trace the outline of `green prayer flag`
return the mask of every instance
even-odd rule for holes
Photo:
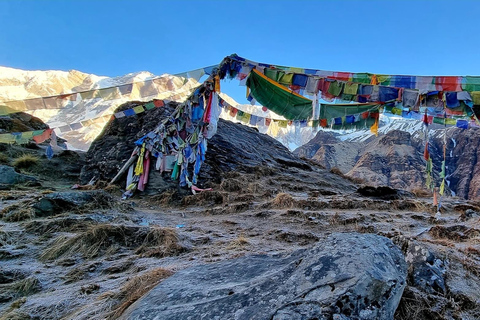
[[[246,85],[250,88],[252,96],[262,105],[278,114],[283,116],[287,119],[292,120],[304,120],[310,118],[312,115],[312,101],[295,93],[276,82],[267,78],[256,70],[253,70],[247,79]]]
[[[153,102],[148,102],[150,103],[145,104],[145,106],[144,106],[146,110],[150,110],[155,108],[155,106]]]
[[[441,125],[445,124],[444,120],[445,120],[444,118],[434,117],[433,119],[433,123],[439,124],[443,124]]]

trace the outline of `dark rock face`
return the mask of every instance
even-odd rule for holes
[[[446,159],[446,169],[447,179],[450,183],[448,187],[455,192],[457,196],[467,199],[474,199],[480,197],[480,130],[476,128],[470,128],[466,130],[455,128],[447,128],[449,129],[439,131],[435,138],[431,140],[433,151],[431,153],[435,166],[435,170],[439,171],[443,156],[444,134],[446,135],[447,148]]]
[[[415,141],[409,133],[398,130],[392,130],[383,136],[370,138],[364,142],[356,142],[342,141],[330,135],[325,137],[325,133],[319,132],[314,140],[294,151],[295,154],[303,154],[307,156],[312,153],[307,150],[316,150],[311,159],[329,169],[336,167],[350,177],[363,180],[367,184],[375,186],[387,186],[398,189],[412,190],[423,186],[425,179],[425,162],[423,158],[422,142]]]
[[[315,138],[305,145],[297,149],[293,153],[313,160],[328,169],[336,167],[348,176],[364,180],[368,184],[376,186],[388,186],[399,189],[411,190],[425,187],[425,161],[423,157],[425,142],[420,138],[415,138],[410,133],[399,130],[393,130],[382,136],[371,138],[364,142],[356,142],[342,141],[336,138],[334,134],[320,131]],[[438,186],[441,180],[439,176],[443,159],[443,151],[444,141],[446,141],[446,177],[447,183],[446,190],[452,190],[457,196],[467,199],[472,199],[480,197],[480,130],[476,128],[470,128],[466,130],[452,127],[431,130],[429,141],[429,149],[433,164],[433,175]]]
[[[121,319],[260,319],[325,319],[392,319],[406,284],[407,267],[402,253],[389,239],[371,234],[340,233],[332,235],[309,250],[300,250],[286,257],[252,256],[182,270],[164,281],[128,309]]]
[[[411,198],[415,196],[408,192],[401,190],[394,189],[387,186],[374,187],[372,186],[363,186],[357,189],[357,193],[361,194],[362,196],[378,198],[384,200],[392,200],[406,198]]]
[[[331,132],[319,131],[315,137],[306,144],[302,146],[293,151],[293,154],[299,156],[297,157],[313,158],[314,156],[321,147],[325,145],[334,144],[338,143],[340,141],[336,138],[337,134]]]
[[[423,158],[423,154],[417,151],[422,146],[417,146],[412,139],[410,133],[404,132],[398,130],[394,130],[387,133],[386,135],[374,140],[365,146],[354,166],[346,175],[352,177],[362,179],[367,183],[377,186],[388,186],[399,189],[410,190],[423,187],[425,179],[425,161]]]
[[[108,123],[101,134],[91,145],[87,153],[85,166],[82,169],[80,176],[81,183],[86,184],[93,178],[97,180],[110,180],[116,175],[123,165],[130,157],[135,147],[134,142],[149,132],[156,128],[160,121],[171,114],[174,110],[175,104],[169,104],[163,107],[150,110],[132,117],[116,118]],[[140,105],[145,104],[140,102],[129,102],[117,108],[116,112],[122,111]]]
[[[286,147],[276,140],[265,134],[260,134],[257,130],[243,125],[220,119],[218,123],[218,127],[217,134],[209,140],[205,163],[202,166],[199,176],[200,180],[207,180],[219,183],[223,173],[231,171],[240,171],[257,166],[264,166],[277,167],[286,166],[292,168],[297,168],[307,170],[311,170],[310,166],[304,161],[299,159],[290,153]]]
[[[44,123],[40,119],[23,112],[15,113],[3,116],[0,116],[0,133],[9,132],[20,132],[38,130],[47,129],[50,127]]]
[[[7,185],[12,185],[30,182],[35,182],[38,180],[37,179],[31,176],[26,175],[22,174],[16,172],[14,168],[9,166],[4,165],[0,165],[0,184]]]

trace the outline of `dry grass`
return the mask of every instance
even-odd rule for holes
[[[395,313],[394,319],[399,320],[405,320],[436,319],[441,320],[445,319],[439,311],[445,309],[440,306],[446,303],[446,299],[442,297],[432,296],[425,295],[414,288],[407,286],[405,289],[398,307]]]
[[[172,271],[161,268],[157,268],[135,277],[127,281],[123,286],[118,293],[113,294],[110,298],[116,301],[115,305],[112,307],[112,311],[107,315],[106,319],[118,319],[127,308],[157,285],[164,279],[172,275]]]
[[[14,311],[8,311],[0,316],[0,320],[26,320],[31,319],[31,316],[26,313],[16,310],[12,310]]]
[[[4,221],[11,222],[15,222],[27,220],[35,217],[35,210],[27,204],[25,203],[21,203],[23,204],[14,204],[9,206],[5,208],[0,212],[0,216]]]
[[[174,256],[186,251],[186,248],[182,246],[179,242],[179,240],[175,229],[167,228],[153,227],[150,232],[146,235],[142,244],[136,251],[137,254],[148,257],[155,257],[160,258],[168,256]]]
[[[191,205],[202,206],[210,206],[216,204],[222,204],[228,202],[228,194],[217,191],[206,191],[195,194],[197,195],[186,196],[182,199],[181,204],[187,206]]]
[[[338,175],[344,177],[344,175],[342,171],[337,167],[333,167],[330,169],[330,173]]]
[[[170,228],[130,226],[102,224],[100,225],[91,225],[87,230],[72,237],[63,235],[56,238],[52,244],[40,255],[40,260],[45,261],[56,259],[60,257],[80,254],[85,258],[93,258],[101,254],[109,255],[124,247],[131,249],[136,249],[136,253],[148,256],[162,257],[166,256],[177,255],[187,250],[186,248],[180,245],[175,230]]]
[[[463,225],[457,225],[445,227],[446,226],[436,225],[429,230],[429,234],[434,238],[439,239],[448,239],[454,241],[466,241],[467,239],[476,237],[480,234],[480,230],[467,227]]]
[[[18,281],[13,284],[12,289],[16,292],[18,296],[27,296],[39,291],[41,287],[39,280],[34,276],[29,277]]]
[[[247,188],[247,184],[237,179],[229,178],[231,179],[225,179],[221,182],[220,186],[222,190],[229,192],[239,192]]]
[[[147,201],[155,205],[167,206],[179,203],[182,199],[182,197],[177,190],[169,190],[157,195],[154,195],[148,198]]]
[[[249,243],[248,239],[243,235],[241,235],[236,238],[230,241],[229,246],[228,244],[227,249],[231,250],[232,249],[241,249],[250,244]]]
[[[84,218],[64,217],[60,217],[55,219],[41,220],[36,220],[28,222],[24,225],[26,232],[41,235],[49,235],[56,232],[78,232],[85,231],[93,225],[94,223],[92,219]]]
[[[433,194],[430,190],[421,188],[415,188],[410,191],[416,196],[414,197],[421,198],[429,198],[433,196]]]
[[[465,254],[472,256],[479,256],[480,258],[480,250],[474,247],[470,246],[462,250]]]
[[[0,164],[9,164],[9,158],[6,154],[2,153],[0,153]]]
[[[40,160],[41,159],[36,156],[31,154],[24,154],[14,159],[12,163],[13,166],[18,169],[27,169],[32,167],[38,164]]]
[[[460,261],[463,266],[467,272],[477,277],[480,277],[480,267],[478,263],[474,260],[467,257],[465,257]]]
[[[272,204],[273,207],[278,208],[290,208],[292,207],[294,203],[294,199],[290,194],[286,193],[279,193],[273,200],[271,204]]]
[[[358,177],[354,177],[346,175],[343,175],[344,178],[356,184],[364,184],[366,182],[365,179],[360,178]]]
[[[25,278],[15,281],[11,283],[3,284],[0,285],[0,292],[4,293],[14,298],[28,296],[41,290],[41,285],[38,279],[34,276],[29,277]],[[17,302],[14,306],[16,305],[21,306],[20,302]]]
[[[330,217],[329,217],[328,221],[331,226],[337,226],[341,224],[342,224],[343,220],[338,212],[335,213],[335,214]]]

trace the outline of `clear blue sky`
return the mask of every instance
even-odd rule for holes
[[[52,69],[65,70],[75,69],[99,75],[114,76],[146,70],[156,74],[182,72],[217,63],[225,56],[235,53],[255,61],[298,67],[340,71],[422,75],[480,75],[480,57],[479,25],[480,1],[395,1],[391,0],[375,1],[292,1],[273,0],[239,1],[232,0],[218,1],[125,1],[121,0],[69,1],[40,1],[0,0],[0,65],[16,68],[42,70]]]

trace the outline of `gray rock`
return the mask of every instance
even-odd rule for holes
[[[434,254],[425,247],[414,241],[408,241],[406,252],[406,260],[409,265],[409,278],[411,279],[412,285],[428,293],[438,293],[442,294],[446,293],[444,276],[446,271],[445,263],[440,259],[436,258]]]
[[[9,166],[4,165],[0,165],[0,184],[5,185],[12,185],[30,182],[36,182],[37,180],[36,178],[16,172],[14,168]]]
[[[320,242],[310,249],[297,251],[286,257],[261,255],[249,256],[227,261],[185,269],[166,279],[128,309],[121,319],[271,319],[275,320],[316,319],[392,319],[406,284],[407,267],[402,252],[389,239],[371,234],[337,233]]]
[[[89,203],[95,203],[99,209],[109,205],[109,201],[113,202],[112,196],[102,190],[93,190],[89,191],[77,191],[57,192],[51,193],[40,199],[33,207],[37,216],[51,216],[73,208],[79,208]]]

